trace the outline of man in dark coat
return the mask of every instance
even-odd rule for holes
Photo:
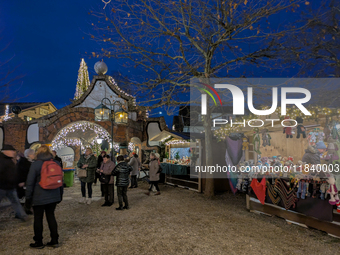
[[[16,150],[10,145],[4,145],[2,150],[0,153],[0,202],[5,196],[9,199],[15,212],[17,218],[22,219],[20,220],[27,221],[27,215],[24,210],[20,203],[17,193],[16,189],[18,185],[18,177],[16,165]]]
[[[119,155],[117,158],[118,163],[112,172],[112,176],[117,176],[116,179],[117,192],[119,204],[119,207],[115,209],[118,210],[129,209],[127,194],[127,190],[129,183],[129,176],[131,171],[133,170],[131,166],[126,163],[123,155]],[[123,208],[123,200],[125,205]]]
[[[57,154],[55,150],[52,151],[52,152],[54,160],[58,161],[59,162],[61,167],[63,168],[63,164],[62,160]]]

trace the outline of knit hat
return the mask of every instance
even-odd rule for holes
[[[323,144],[325,143],[321,141],[317,143],[316,144],[316,149],[326,149],[327,148],[325,144]]]
[[[7,150],[10,151],[16,151],[16,149],[11,145],[4,144],[2,150],[3,151]]]
[[[155,156],[158,160],[160,157],[161,156],[157,153],[155,153]]]

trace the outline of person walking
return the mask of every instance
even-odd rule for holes
[[[114,176],[111,175],[112,172],[115,167],[115,163],[112,161],[111,160],[109,155],[104,155],[103,157],[103,161],[100,167],[97,171],[99,173],[110,177],[110,179],[108,183],[102,183],[104,196],[105,198],[105,203],[101,206],[111,206],[114,202]]]
[[[152,189],[154,185],[157,191],[155,195],[160,195],[160,190],[158,186],[159,176],[159,161],[154,152],[150,153],[149,173],[150,181],[150,186],[148,192],[144,193],[149,196]]]
[[[131,184],[129,188],[136,188],[138,187],[137,178],[138,173],[140,166],[140,164],[138,160],[138,155],[135,153],[131,153],[131,158],[128,164],[132,167],[131,178]]]
[[[15,217],[20,219],[23,221],[27,221],[27,215],[24,210],[20,202],[18,197],[16,188],[18,187],[18,174],[16,164],[16,151],[13,146],[5,144],[0,154],[0,203],[4,197],[7,197],[10,201],[13,208],[15,212]]]
[[[35,151],[32,149],[26,149],[24,153],[24,157],[21,157],[17,164],[18,174],[18,178],[19,186],[17,187],[17,191],[18,197],[20,200],[21,204],[25,204],[25,197],[26,181],[29,171],[31,164],[34,162],[35,158]],[[32,213],[29,209],[25,208],[26,215],[27,214],[32,214]]]
[[[112,172],[112,176],[116,176],[116,182],[119,207],[115,209],[118,210],[129,209],[129,207],[127,195],[127,190],[129,183],[129,176],[131,171],[133,170],[131,166],[126,163],[123,155],[119,155],[117,158],[117,164]],[[123,208],[123,201],[125,205]]]
[[[79,168],[86,169],[87,175],[86,177],[82,177],[78,179],[81,181],[81,187],[82,197],[80,201],[80,203],[84,203],[91,204],[92,200],[92,185],[95,179],[95,174],[97,165],[97,161],[93,153],[91,148],[87,148],[84,155],[81,156],[79,162],[78,160],[77,167]],[[88,200],[86,200],[86,187],[87,185],[88,193]]]
[[[42,169],[44,162],[52,160],[59,165],[59,163],[57,160],[53,160],[53,156],[48,146],[42,145],[37,151],[36,161],[32,163],[28,175],[26,182],[26,201],[25,206],[28,208],[33,207],[34,217],[34,236],[33,238],[35,242],[30,244],[30,247],[39,249],[44,248],[43,239],[43,217],[45,212],[50,232],[51,241],[46,244],[48,246],[54,247],[54,248],[58,247],[59,238],[58,231],[58,227],[57,222],[55,216],[55,211],[57,204],[62,201],[63,192],[63,188],[62,184],[59,188],[51,189],[44,189],[40,186],[41,176]]]

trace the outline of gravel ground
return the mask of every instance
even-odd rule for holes
[[[207,199],[201,194],[175,187],[160,184],[162,194],[158,196],[147,196],[143,193],[148,189],[145,183],[140,183],[139,188],[127,191],[131,209],[122,211],[116,211],[117,203],[117,197],[115,197],[115,204],[111,207],[101,207],[103,200],[100,196],[100,186],[94,186],[94,202],[90,205],[81,204],[77,202],[80,197],[80,186],[78,182],[74,187],[65,189],[64,200],[56,209],[56,215],[59,226],[60,248],[46,248],[38,250],[28,248],[33,236],[32,220],[25,224],[15,219],[10,207],[0,208],[0,254],[262,254],[339,254],[340,240],[333,238],[322,232],[287,224],[283,219],[250,213],[245,209],[245,195],[220,194],[213,199]],[[49,231],[45,220],[44,242],[49,241]]]

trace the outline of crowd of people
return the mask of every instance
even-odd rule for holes
[[[45,213],[48,223],[51,239],[45,246],[58,247],[59,243],[58,226],[55,216],[56,205],[62,201],[64,185],[56,183],[58,187],[47,188],[41,184],[46,177],[43,173],[46,169],[46,163],[51,165],[55,168],[60,168],[60,173],[63,166],[62,160],[55,151],[51,151],[48,146],[43,145],[36,151],[29,149],[25,150],[24,154],[17,152],[13,146],[4,144],[0,154],[0,203],[5,196],[10,201],[15,213],[15,217],[25,222],[28,221],[28,214],[34,214],[34,235],[33,240],[36,241],[29,246],[33,248],[44,248],[43,239],[43,217]],[[91,148],[87,148],[77,163],[77,168],[84,171],[85,175],[79,178],[81,185],[81,198],[80,203],[91,205],[92,199],[92,185],[99,180],[101,184],[101,191],[105,201],[102,206],[112,206],[114,203],[114,184],[117,188],[118,206],[116,210],[130,209],[127,194],[128,188],[138,188],[137,177],[142,166],[136,153],[131,153],[129,158],[120,155],[112,159],[104,150],[97,158],[94,154]],[[160,195],[160,190],[158,186],[160,169],[159,153],[151,153],[150,158],[149,165],[150,187],[145,194],[149,196],[154,185],[157,191],[156,195]]]

